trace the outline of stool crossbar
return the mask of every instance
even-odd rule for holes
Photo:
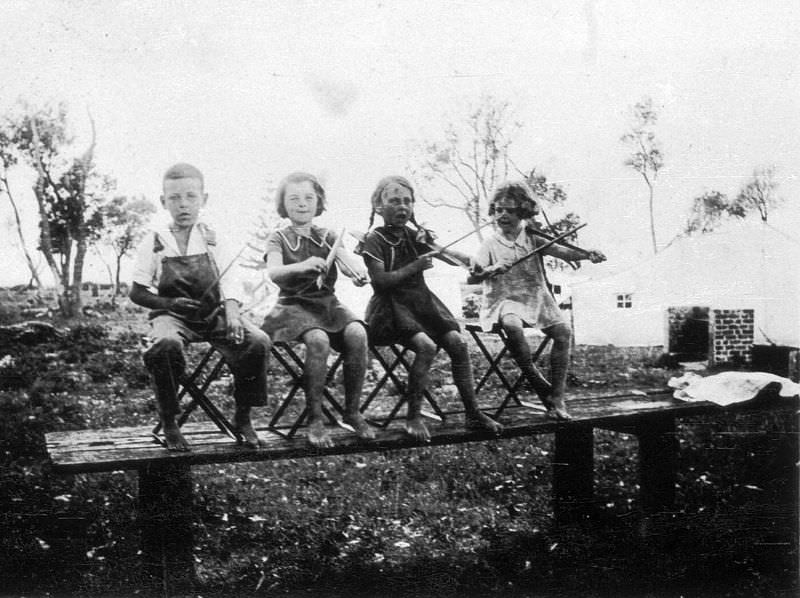
[[[484,331],[480,325],[474,324],[469,324],[464,327],[469,333],[486,360],[488,367],[476,385],[475,391],[476,396],[492,376],[496,376],[506,393],[503,400],[494,413],[494,417],[499,417],[513,399],[516,405],[540,411],[544,410],[543,406],[521,399],[519,393],[525,382],[525,376],[520,372],[512,382],[500,368],[501,361],[509,354],[508,337],[500,326],[494,326],[491,331]],[[502,347],[494,356],[480,336],[486,334],[494,334],[502,341]],[[535,364],[550,342],[550,337],[545,336],[531,357],[532,367],[536,368]]]

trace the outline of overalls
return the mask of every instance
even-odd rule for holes
[[[238,408],[266,405],[266,368],[270,345],[269,337],[243,317],[244,337],[243,343],[235,344],[227,340],[224,313],[221,304],[218,270],[211,253],[207,253],[184,256],[162,257],[158,289],[158,296],[175,298],[184,297],[202,301],[202,305],[196,316],[187,317],[164,310],[154,310],[149,313],[153,344],[144,353],[144,361],[154,380],[159,411],[161,417],[175,417],[180,411],[177,395],[179,382],[185,370],[184,346],[192,342],[209,342],[223,355],[234,378],[234,397]],[[156,235],[155,252],[164,249]]]

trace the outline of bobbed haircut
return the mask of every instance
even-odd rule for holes
[[[187,163],[177,163],[170,167],[164,174],[162,181],[162,186],[164,181],[169,180],[173,180],[186,178],[190,178],[199,180],[202,188],[204,185],[204,178],[202,173],[199,169],[192,165]]]
[[[382,194],[387,186],[394,183],[408,189],[411,195],[412,201],[415,201],[415,196],[413,188],[410,182],[404,177],[397,175],[392,175],[383,178],[379,181],[372,195],[371,199],[373,210],[381,205],[382,201]]]
[[[490,202],[488,208],[488,212],[491,217],[495,212],[495,205],[502,201],[509,201],[514,203],[516,210],[517,216],[522,219],[532,218],[538,211],[538,205],[533,197],[533,193],[528,184],[523,181],[514,181],[504,183],[496,189]]]
[[[287,188],[289,184],[295,184],[305,182],[310,182],[317,197],[317,206],[315,216],[319,216],[326,208],[326,197],[324,189],[316,177],[309,173],[299,171],[290,174],[281,181],[278,188],[276,196],[276,208],[278,215],[284,218],[288,218],[288,214],[285,207],[285,197]]]

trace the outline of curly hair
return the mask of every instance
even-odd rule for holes
[[[326,208],[326,195],[324,189],[318,180],[314,175],[304,172],[294,172],[285,177],[279,185],[276,195],[276,208],[278,215],[283,218],[287,218],[288,214],[285,207],[285,200],[286,190],[289,184],[295,183],[310,182],[317,197],[317,206],[315,216],[319,216]]]
[[[538,213],[538,205],[528,184],[523,181],[514,181],[504,183],[496,189],[487,209],[490,216],[494,215],[495,209],[495,204],[503,200],[508,200],[515,204],[518,217],[522,219],[530,218]]]

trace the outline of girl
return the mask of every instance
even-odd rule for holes
[[[446,307],[426,286],[422,272],[432,267],[433,255],[449,262],[450,257],[468,264],[469,257],[449,249],[443,257],[441,253],[432,254],[427,246],[417,239],[417,235],[406,223],[413,223],[414,193],[410,183],[400,176],[389,176],[380,181],[372,196],[371,228],[376,213],[382,216],[385,225],[367,233],[362,250],[374,291],[367,307],[366,317],[371,341],[377,345],[399,343],[410,348],[416,354],[410,370],[407,394],[408,408],[406,432],[418,441],[428,441],[431,437],[420,415],[422,394],[428,383],[429,371],[439,345],[451,357],[453,378],[465,406],[467,427],[485,429],[498,434],[503,427],[478,409],[474,393],[473,375],[466,344],[456,320]]]
[[[560,420],[571,419],[564,402],[571,336],[571,330],[547,287],[541,259],[537,254],[512,266],[515,261],[531,254],[535,247],[545,242],[532,225],[525,226],[526,219],[531,219],[539,211],[529,186],[523,182],[506,183],[496,190],[489,206],[489,214],[495,219],[496,233],[484,241],[473,264],[474,275],[483,281],[483,303],[480,316],[483,329],[489,331],[496,325],[501,326],[507,337],[510,351],[530,386],[537,394],[546,408],[548,417]],[[531,352],[523,331],[525,325],[537,327],[554,341],[550,355],[552,388],[532,363]],[[603,253],[553,244],[541,252],[568,261],[587,259],[596,264],[606,259]]]
[[[323,421],[322,402],[329,351],[331,347],[344,355],[345,419],[361,439],[375,439],[375,433],[360,413],[359,404],[367,363],[367,338],[364,324],[350,310],[340,303],[334,294],[334,287],[337,277],[336,261],[357,286],[363,286],[367,281],[366,272],[340,248],[329,269],[325,260],[338,239],[333,232],[313,225],[311,221],[325,210],[325,191],[312,174],[297,172],[286,177],[279,186],[276,201],[278,214],[291,222],[290,226],[269,234],[265,256],[267,273],[280,290],[278,302],[265,318],[262,328],[275,342],[302,341],[306,346],[304,373],[305,394],[309,411],[309,444],[319,448],[332,447],[332,441]]]

